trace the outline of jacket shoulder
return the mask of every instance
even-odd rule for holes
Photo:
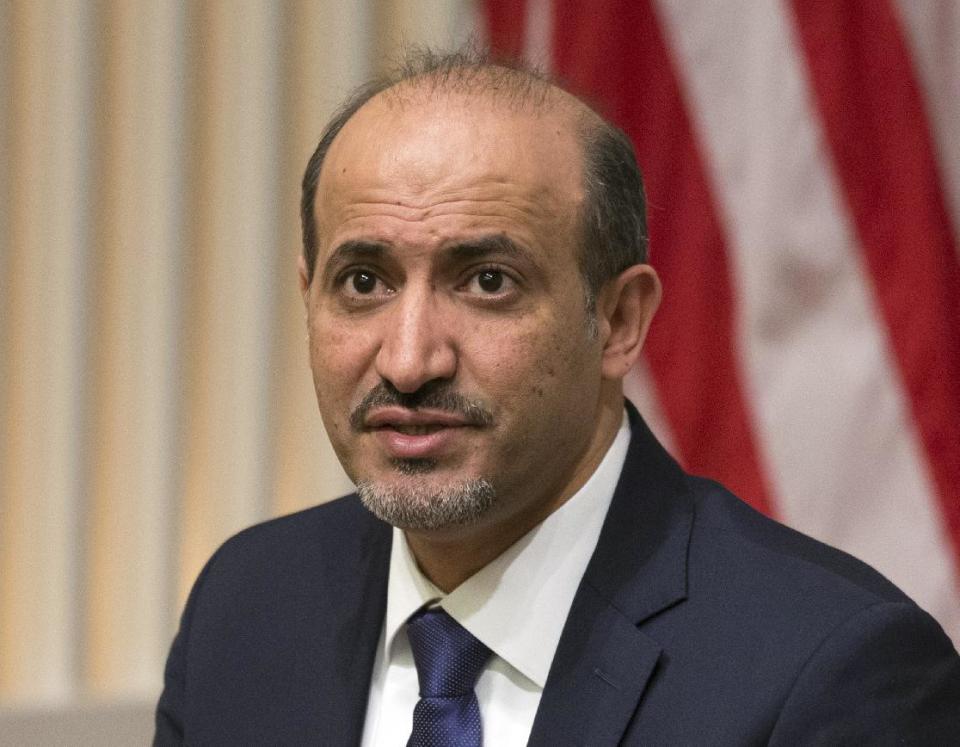
[[[356,496],[347,497],[253,526],[226,540],[201,570],[188,599],[166,665],[164,690],[156,714],[156,744],[190,743],[310,743],[320,734],[339,735],[329,743],[350,743],[361,712],[385,605],[391,529],[364,510]]]
[[[765,579],[774,584],[786,584],[786,591],[793,591],[804,598],[821,597],[845,601],[855,607],[879,603],[912,603],[908,596],[873,567],[849,554],[784,525],[758,512],[717,483],[697,477],[688,477],[688,484],[694,499],[695,520],[691,551],[692,560],[697,559],[733,576],[745,574],[759,583]],[[715,556],[723,556],[724,563],[716,563],[720,558]],[[694,573],[698,570],[695,563],[691,569]]]
[[[955,706],[960,700],[960,658],[936,621],[879,572],[848,554],[795,531],[763,515],[711,481],[686,477],[693,518],[686,560],[686,591],[684,600],[642,624],[640,629],[663,649],[658,673],[646,695],[645,719],[638,723],[637,735],[677,733],[677,743],[875,743],[887,736],[940,735],[960,727]],[[698,693],[695,705],[684,698],[694,682]]]
[[[229,537],[221,546],[218,551],[242,551],[264,543],[271,544],[279,540],[298,540],[319,535],[323,537],[335,537],[343,530],[363,526],[376,521],[362,505],[356,494],[350,494],[296,512],[269,519],[250,526]]]
[[[205,586],[222,584],[242,585],[248,593],[263,583],[269,588],[276,584],[289,585],[302,581],[315,583],[329,574],[338,577],[350,568],[353,559],[361,557],[372,542],[389,541],[390,527],[377,519],[364,508],[354,493],[323,504],[262,522],[242,530],[225,541],[211,557],[201,575]]]

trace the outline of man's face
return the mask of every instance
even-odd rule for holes
[[[385,519],[409,528],[441,531],[542,518],[577,489],[593,470],[598,447],[597,416],[601,395],[601,343],[591,335],[577,259],[578,213],[583,197],[580,150],[567,115],[510,110],[485,98],[436,93],[399,102],[379,96],[360,109],[336,138],[323,166],[314,213],[318,231],[318,261],[310,284],[301,270],[308,315],[311,364],[321,413],[335,449],[346,470]]]

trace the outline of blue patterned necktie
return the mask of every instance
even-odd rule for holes
[[[417,670],[420,689],[420,699],[414,708],[412,732],[407,747],[482,747],[482,734],[480,712],[474,689],[477,680],[491,654],[489,649],[438,606],[419,612],[411,618],[407,625],[407,631]]]

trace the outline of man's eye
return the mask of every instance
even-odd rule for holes
[[[515,281],[504,272],[493,268],[482,270],[474,274],[470,279],[466,285],[466,290],[483,295],[492,295],[501,294],[513,290],[515,286]]]
[[[382,279],[372,271],[364,270],[353,270],[341,275],[339,282],[339,290],[346,297],[358,300],[364,298],[378,297],[389,293],[390,289]]]

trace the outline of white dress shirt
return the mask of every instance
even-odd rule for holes
[[[576,590],[594,549],[625,459],[630,439],[630,426],[625,414],[620,429],[596,471],[575,495],[505,552],[445,596],[420,572],[401,531],[395,528],[389,570],[387,610],[374,665],[363,736],[362,747],[403,747],[411,735],[413,708],[419,699],[417,674],[405,627],[408,617],[425,604],[437,603],[494,653],[475,687],[482,717],[484,744],[508,747],[527,743],[546,679]]]

